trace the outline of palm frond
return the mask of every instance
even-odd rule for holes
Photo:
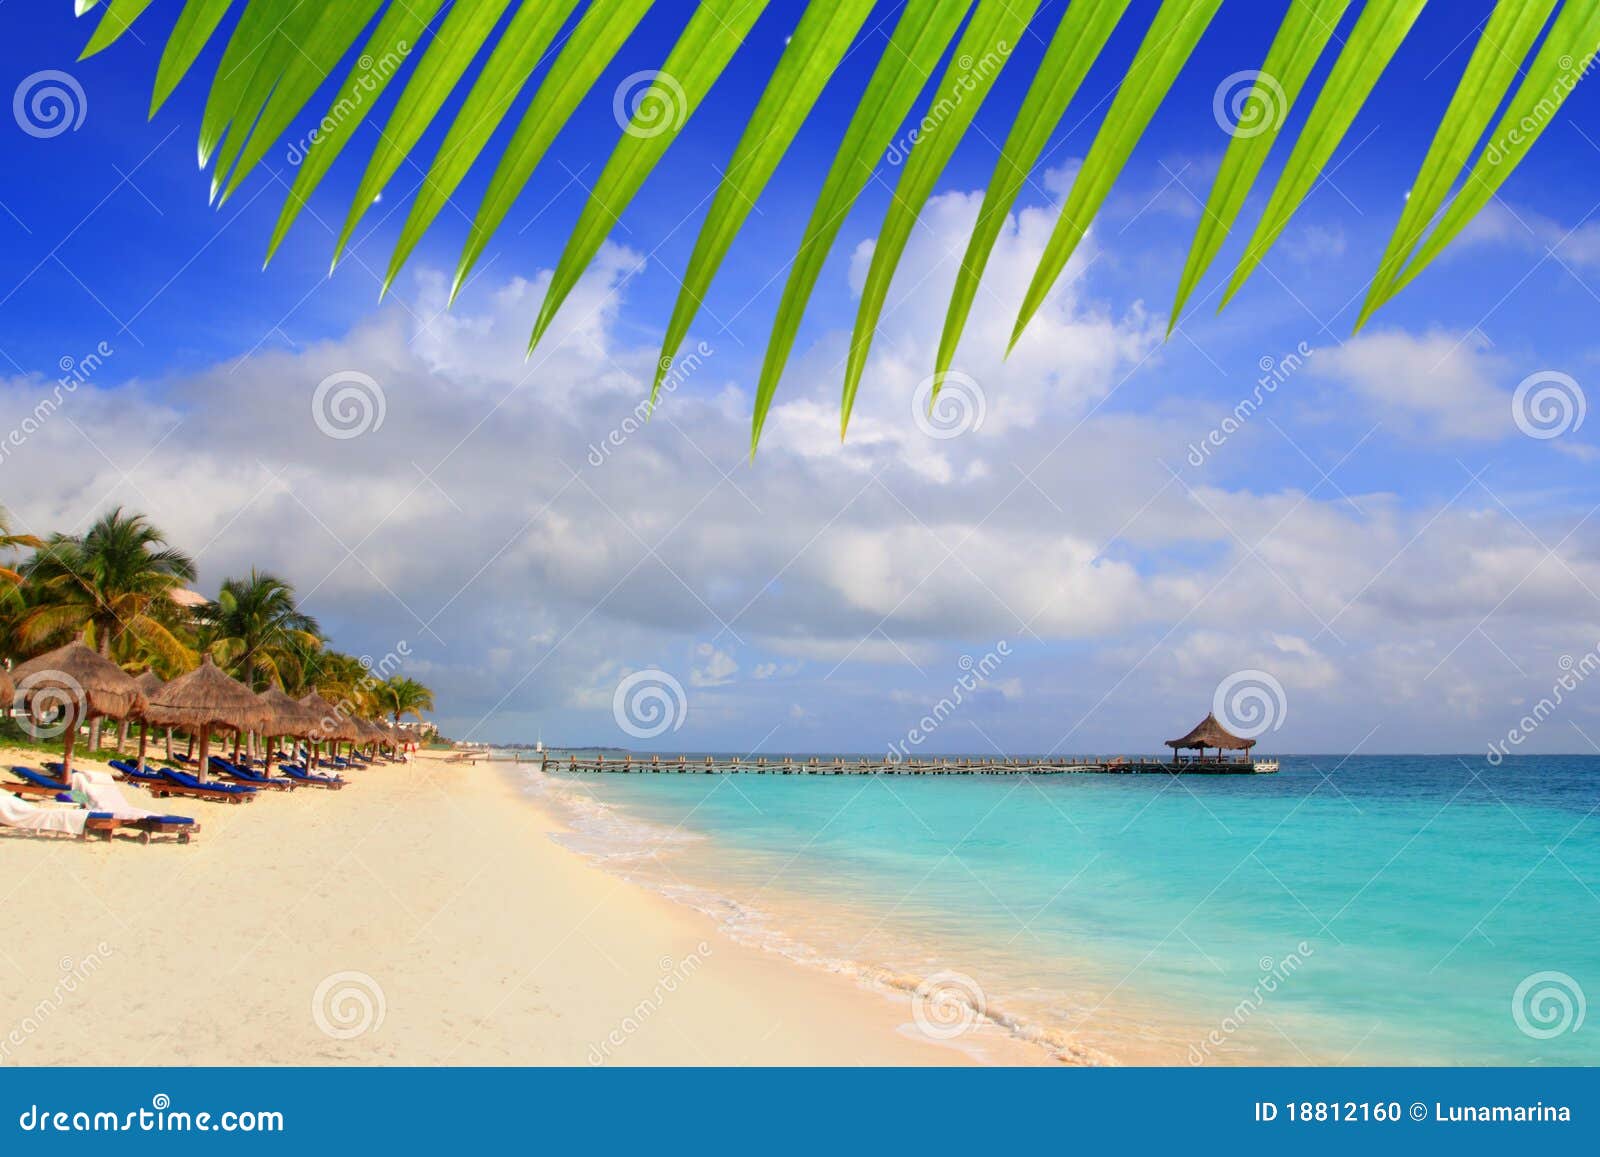
[[[212,165],[211,195],[225,200],[256,172],[269,149],[293,131],[340,63],[360,53],[332,90],[327,112],[304,137],[303,158],[266,247],[269,260],[388,86],[411,70],[366,165],[334,245],[334,259],[348,247],[368,208],[412,154],[458,88],[471,84],[420,184],[383,279],[386,290],[490,142],[565,30],[566,37],[497,158],[455,269],[453,300],[569,120],[653,8],[653,0],[443,0],[352,0],[337,4],[285,4],[278,0],[185,0],[165,41],[152,88],[152,116],[230,22],[200,120],[199,160]],[[1023,38],[1052,6],[1034,0],[911,0],[905,1],[831,162],[787,278],[755,391],[751,449],[755,449],[822,268],[852,207],[932,86],[874,250],[850,342],[840,424],[847,423],[900,258],[937,181],[991,90],[998,67],[974,77],[969,64]],[[1600,0],[1499,0],[1477,38],[1366,295],[1357,328],[1430,265],[1522,162],[1591,63],[1600,39]],[[1221,252],[1341,21],[1355,17],[1221,296],[1224,305],[1249,280],[1328,167],[1428,0],[1282,0],[1276,36],[1243,104],[1268,120],[1229,142],[1177,286],[1171,320],[1175,325]],[[651,401],[756,200],[875,11],[895,9],[872,0],[810,0],[749,119],[711,202],[666,330]],[[738,52],[769,0],[700,0],[642,93],[564,249],[531,330],[530,347],[545,334],[612,227]],[[935,382],[950,369],[994,245],[1028,178],[1129,7],[1129,0],[1070,0],[1008,131],[958,272],[932,368]],[[1018,314],[1012,345],[1045,302],[1154,117],[1223,8],[1223,0],[1161,0],[1063,206]],[[103,51],[145,15],[151,0],[106,0],[83,54]],[[950,61],[939,69],[964,22],[968,24]]]
[[[1038,0],[981,0],[933,95],[930,112],[923,117],[923,130],[905,164],[876,241],[870,266],[865,279],[847,362],[841,411],[841,439],[845,434],[853,405],[892,278],[915,225],[938,179],[1039,6]]]

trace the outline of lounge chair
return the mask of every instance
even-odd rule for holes
[[[110,814],[124,825],[140,832],[143,842],[148,843],[152,835],[176,835],[178,843],[188,843],[200,830],[200,824],[189,817],[163,814],[140,808],[128,801],[109,774],[80,768],[72,774],[74,789],[82,794],[98,812]]]
[[[157,768],[155,778],[142,776],[133,777],[135,782],[141,782],[155,797],[162,798],[176,795],[236,804],[252,801],[257,793],[255,788],[240,784],[203,783],[187,772]]]
[[[58,793],[70,790],[69,785],[34,769],[22,766],[12,766],[9,771],[24,782],[5,784],[6,789],[18,795],[39,798],[52,798]]]
[[[289,764],[281,765],[279,769],[285,775],[301,784],[336,790],[345,786],[346,781],[336,776],[331,777],[308,772],[304,768]]]
[[[109,812],[87,812],[78,808],[53,808],[41,807],[26,800],[0,793],[0,826],[36,832],[51,832],[84,838],[91,833],[108,839],[123,823]]]
[[[271,777],[247,767],[235,764],[228,760],[213,756],[210,760],[212,770],[225,778],[255,787],[293,791],[298,784],[293,779]]]

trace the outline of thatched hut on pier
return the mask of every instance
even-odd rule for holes
[[[1209,713],[1200,723],[1183,737],[1166,741],[1166,745],[1173,749],[1173,763],[1180,762],[1180,751],[1198,750],[1198,757],[1187,757],[1202,762],[1206,761],[1206,749],[1215,749],[1217,754],[1213,758],[1215,762],[1225,762],[1225,751],[1243,751],[1247,760],[1250,749],[1256,745],[1255,738],[1243,738],[1232,733],[1218,721],[1213,713]]]

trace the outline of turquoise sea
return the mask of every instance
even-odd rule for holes
[[[1600,992],[1600,757],[1515,757],[1494,768],[1477,756],[1284,757],[1280,774],[1230,777],[1107,776],[893,777],[521,774],[572,823],[566,842],[620,872],[713,914],[736,936],[904,997],[939,984],[982,1012],[963,1044],[979,1054],[996,1033],[1032,1038],[1064,1059],[1134,1063],[1600,1064],[1600,1025],[1588,1021],[1587,998]]]

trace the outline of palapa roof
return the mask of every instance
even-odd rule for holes
[[[14,685],[13,698],[19,693],[30,707],[37,696],[46,703],[64,704],[68,700],[81,704],[81,718],[104,716],[123,719],[145,708],[145,698],[135,680],[114,663],[83,643],[76,641],[36,657],[16,667],[9,675]]]
[[[315,713],[277,687],[271,687],[258,696],[268,708],[272,717],[267,729],[270,733],[301,738],[309,736],[318,730],[320,721]]]
[[[1215,717],[1213,713],[1208,713],[1204,720],[1182,738],[1166,741],[1166,745],[1175,749],[1200,748],[1215,748],[1221,750],[1247,750],[1255,746],[1256,740],[1239,737],[1228,731]]]
[[[222,671],[208,653],[196,669],[167,683],[151,696],[144,716],[148,721],[159,726],[194,728],[210,726],[238,730],[261,731],[270,721],[271,711],[254,692]]]
[[[310,709],[317,721],[317,731],[309,737],[316,741],[339,740],[359,741],[361,736],[350,715],[341,711],[314,690],[299,701],[302,706]]]
[[[150,698],[165,685],[165,681],[159,676],[154,673],[153,669],[148,667],[135,678],[135,682],[146,699],[147,705]],[[144,717],[147,707],[137,712],[137,717],[148,723],[150,721]]]
[[[9,671],[0,667],[0,706],[9,707],[15,698],[15,687]]]

